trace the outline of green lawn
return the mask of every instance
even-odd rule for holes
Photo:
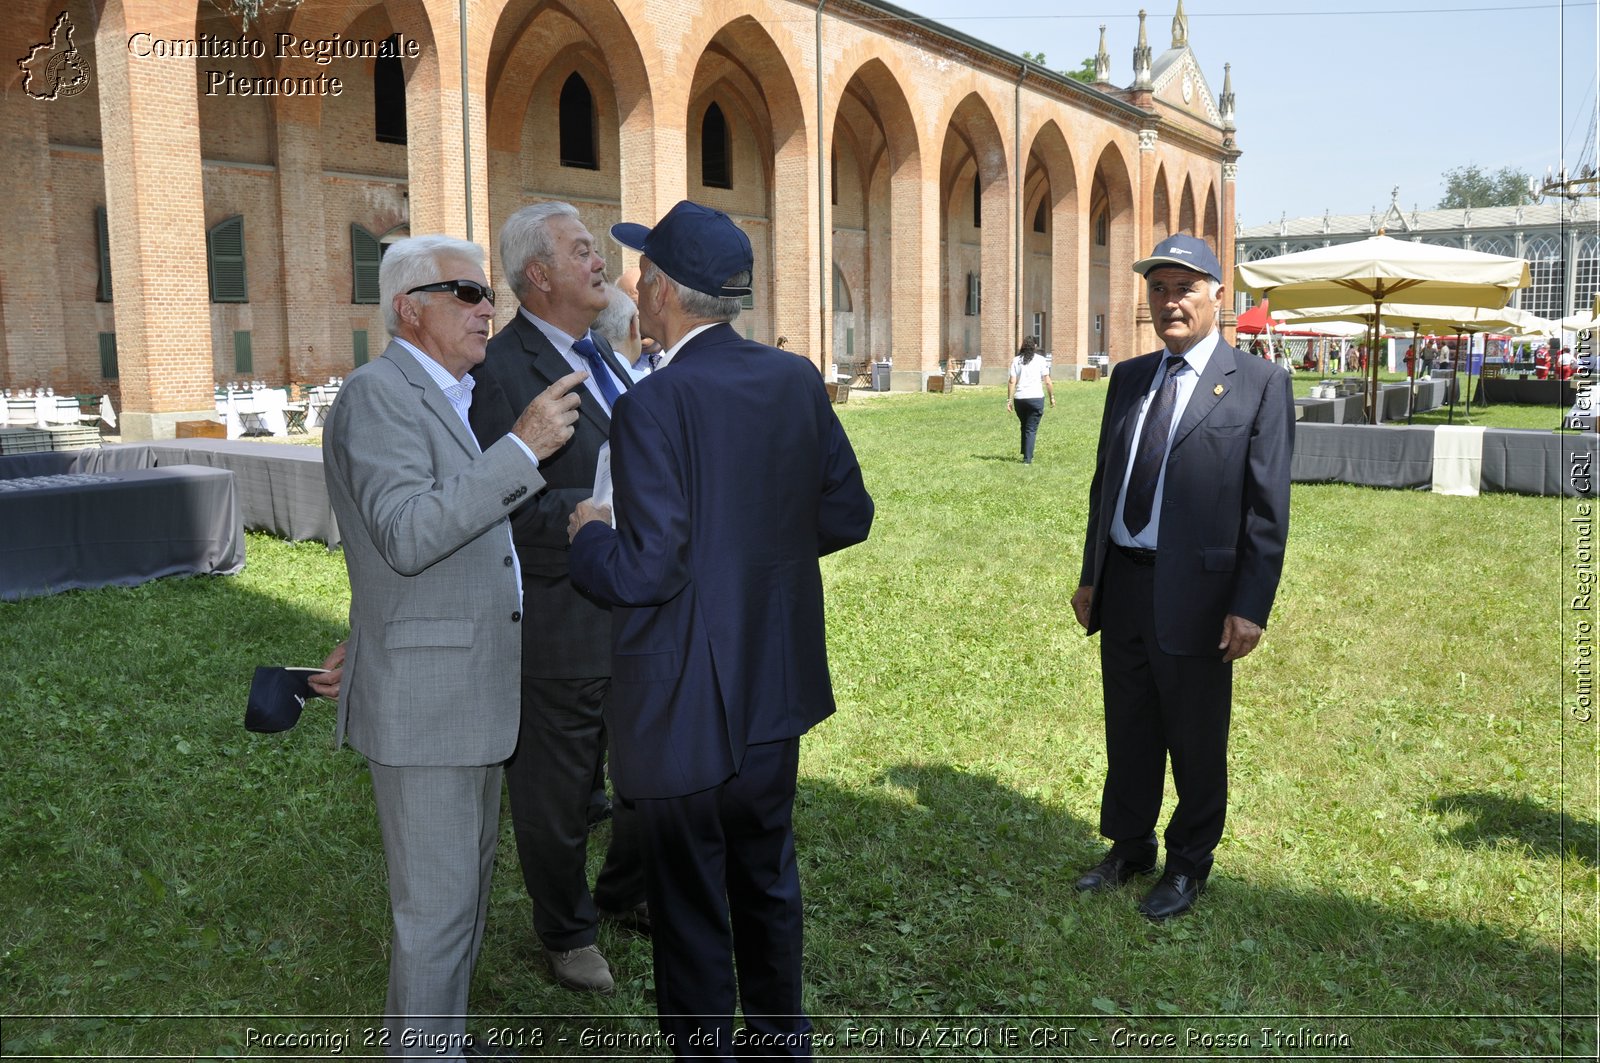
[[[1464,498],[1333,485],[1295,486],[1288,566],[1267,638],[1236,672],[1230,821],[1208,892],[1193,915],[1156,927],[1135,914],[1136,892],[1082,898],[1070,883],[1102,850],[1095,828],[1103,763],[1097,650],[1071,619],[1103,384],[1059,384],[1032,466],[1023,466],[1001,388],[853,401],[841,409],[879,509],[872,539],[825,562],[833,673],[841,710],[806,740],[796,824],[807,907],[807,997],[828,1055],[1049,1058],[1136,1055],[1532,1057],[1595,1053],[1597,922],[1596,731],[1572,713],[1576,502],[1500,495]],[[0,1002],[5,1054],[261,1055],[260,1031],[356,1039],[383,1002],[388,923],[381,843],[361,759],[330,747],[332,706],[313,701],[295,732],[260,737],[240,726],[252,665],[316,662],[341,635],[347,593],[340,555],[252,534],[245,573],[0,604],[0,711],[7,765],[0,777]],[[506,821],[486,942],[474,989],[475,1029],[518,1029],[534,1055],[639,1059],[638,1051],[583,1045],[584,1030],[646,1034],[654,1029],[648,941],[603,929],[601,943],[619,977],[616,996],[598,1001],[557,990],[544,975]],[[930,1043],[941,1024],[978,1043],[955,1049]]]

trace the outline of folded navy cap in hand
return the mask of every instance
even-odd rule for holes
[[[292,670],[284,667],[261,666],[256,668],[249,695],[245,724],[247,730],[263,733],[275,733],[292,728],[299,719],[306,699],[313,696],[308,680],[311,673],[303,669]]]

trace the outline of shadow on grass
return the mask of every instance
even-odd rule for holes
[[[1594,1051],[1594,1023],[1561,1018],[1593,1011],[1594,959],[1576,949],[1568,953],[1487,926],[1432,913],[1424,905],[1391,906],[1344,894],[1332,881],[1260,884],[1234,875],[1221,863],[1194,914],[1156,926],[1136,914],[1137,900],[1154,878],[1107,895],[1077,895],[1072,881],[1104,852],[1094,825],[1018,793],[992,778],[943,765],[901,764],[886,769],[872,793],[804,780],[797,819],[807,902],[808,979],[815,1013],[1047,1015],[1074,1017],[1109,1038],[1115,1015],[1141,1015],[1141,1029],[1165,1015],[1218,1017],[1217,1028],[1243,1030],[1258,1040],[1262,1026],[1348,1033],[1355,1054],[1435,1052],[1477,1056],[1498,1046],[1518,1054]],[[1313,1046],[1251,1043],[1266,1055]],[[1077,1049],[1097,1055],[1112,1046],[1104,1040]]]
[[[1561,858],[1568,856],[1591,868],[1596,866],[1595,855],[1600,839],[1595,823],[1579,819],[1526,798],[1485,792],[1470,792],[1440,796],[1431,803],[1436,813],[1466,815],[1468,822],[1452,830],[1449,837],[1466,847],[1493,847],[1506,842],[1524,845],[1537,855]]]

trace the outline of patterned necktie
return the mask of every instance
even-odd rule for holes
[[[1184,357],[1167,358],[1164,364],[1166,376],[1151,402],[1138,441],[1124,502],[1123,522],[1130,535],[1136,536],[1149,524],[1156,488],[1165,462],[1172,419],[1178,391],[1177,378],[1179,371],[1187,365]]]
[[[617,386],[591,338],[587,334],[574,343],[573,350],[585,359],[591,377],[599,388],[601,394],[609,408],[613,408],[620,393]]]
[[[660,351],[649,353],[646,357],[649,367],[652,372],[659,368],[662,355]]]

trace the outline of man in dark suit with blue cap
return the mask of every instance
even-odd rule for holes
[[[635,804],[645,851],[648,902],[653,915],[656,996],[661,1028],[677,1055],[717,1058],[775,1055],[810,1058],[810,1025],[802,1006],[802,908],[792,823],[800,736],[835,710],[827,664],[820,556],[865,540],[874,514],[858,464],[814,366],[788,353],[742,338],[730,325],[752,285],[753,258],[748,237],[724,213],[684,201],[653,226],[616,224],[612,236],[642,254],[638,304],[644,331],[664,345],[663,364],[615,403],[611,431],[615,529],[604,510],[583,502],[571,516],[571,573],[575,584],[613,606],[613,684],[605,712],[616,791]],[[735,1005],[743,1007],[745,1026],[733,1030]]]
[[[1189,910],[1204,888],[1225,818],[1232,662],[1250,653],[1261,638],[1281,575],[1289,518],[1293,409],[1289,375],[1225,343],[1216,328],[1223,278],[1216,256],[1202,240],[1182,234],[1167,238],[1132,268],[1144,277],[1153,323],[1166,348],[1119,364],[1110,379],[1092,484],[1080,586],[1071,600],[1075,615],[1089,634],[1100,632],[1108,769],[1102,797],[1100,831],[1113,842],[1105,859],[1076,882],[1082,892],[1108,891],[1156,868],[1156,833],[1169,754],[1178,801],[1164,834],[1167,858],[1163,876],[1140,904],[1142,914],[1159,921]]]

